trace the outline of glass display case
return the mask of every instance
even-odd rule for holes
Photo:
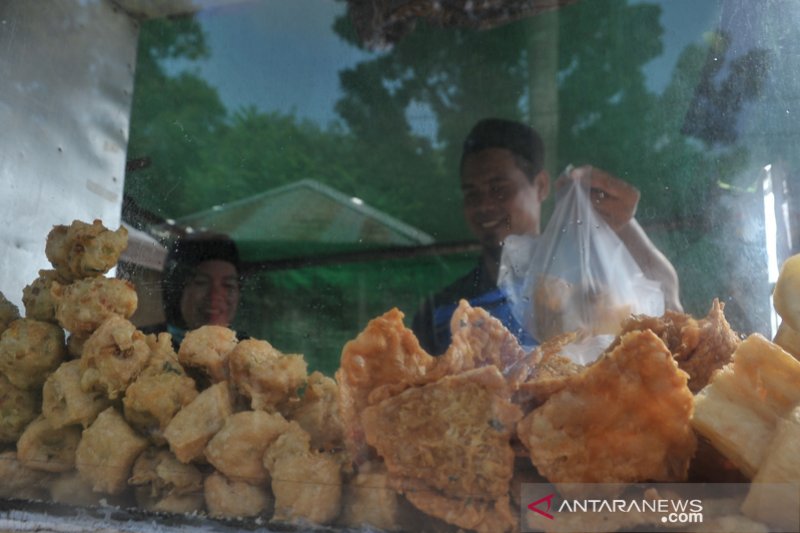
[[[94,493],[76,468],[42,468],[31,500],[16,500],[18,489],[5,490],[7,510],[29,510],[33,522],[57,510],[32,500],[93,508],[100,502],[134,514],[101,523],[124,529],[124,519],[210,527],[356,527],[416,530],[544,530],[526,517],[520,482],[750,482],[758,473],[718,450],[715,440],[689,423],[698,398],[745,338],[775,339],[782,321],[772,302],[781,267],[798,250],[797,115],[800,111],[800,4],[790,1],[706,0],[345,1],[341,0],[58,0],[44,11],[21,0],[8,0],[0,9],[0,118],[7,126],[0,134],[1,292],[21,317],[34,318],[24,295],[41,269],[54,269],[51,228],[99,219],[110,231],[123,227],[129,244],[104,276],[130,283],[137,305],[123,318],[135,331],[114,349],[128,357],[138,341],[153,353],[171,348],[167,332],[194,388],[191,400],[217,390],[203,412],[207,416],[225,402],[214,437],[228,420],[254,418],[228,428],[231,449],[252,438],[259,476],[232,475],[208,447],[181,457],[179,443],[163,435],[170,420],[132,424],[130,464],[119,490],[95,484]],[[531,459],[515,427],[547,402],[521,385],[547,375],[574,381],[592,365],[561,352],[551,367],[541,347],[559,351],[569,342],[521,335],[529,327],[515,309],[495,331],[489,302],[476,294],[446,293],[453,302],[441,320],[460,342],[484,342],[454,356],[417,344],[424,303],[455,282],[497,284],[497,270],[484,271],[490,247],[497,269],[515,222],[503,209],[505,175],[494,167],[481,205],[471,210],[470,154],[466,140],[475,125],[490,117],[534,127],[541,157],[529,183],[539,183],[534,241],[549,228],[568,168],[588,169],[638,193],[626,208],[652,248],[675,270],[677,299],[667,304],[658,326],[628,321],[627,331],[652,330],[686,376],[688,397],[665,396],[691,406],[684,422],[690,451],[681,474],[630,479],[562,479]],[[207,233],[225,237],[237,247],[235,297],[225,354],[219,337],[200,339],[222,359],[247,340],[251,345],[248,385],[236,382],[227,358],[217,376],[179,343],[197,328],[171,322],[169,284],[176,246]],[[435,387],[448,391],[470,421],[486,419],[502,437],[471,434],[486,448],[462,469],[434,444],[446,407]],[[200,478],[180,502],[194,519],[155,504],[176,481],[156,476],[134,484],[133,456]],[[79,388],[106,397],[107,425],[130,423],[125,389],[146,373],[142,362],[118,393],[83,376]],[[285,481],[321,487],[335,479],[340,491],[303,494],[318,501],[312,513],[276,500],[284,471]],[[727,351],[698,377],[688,362],[712,330]],[[454,481],[482,468],[486,453],[503,455],[502,489],[481,481]],[[286,446],[301,446],[316,463],[260,459],[279,434]],[[431,445],[430,457],[407,457],[389,441],[404,438],[398,428],[408,429],[408,449]],[[77,348],[61,358],[82,375],[98,366]],[[32,468],[13,459],[26,421],[3,442],[13,468]],[[434,434],[410,428],[394,410],[413,409]],[[800,371],[780,358],[788,391],[800,390]],[[594,181],[590,202],[618,199],[616,185],[607,190]],[[100,325],[77,332],[51,317],[73,340],[86,342]],[[209,504],[203,495],[242,492],[241,501]],[[497,246],[488,246],[480,227],[503,226]],[[619,320],[599,351],[620,347]],[[42,420],[41,381],[28,419]],[[96,415],[64,426],[90,433]],[[425,481],[424,469],[448,473],[449,482]],[[486,146],[512,152],[519,135]],[[630,401],[612,385],[601,402]],[[494,365],[504,386],[492,376],[467,377]],[[10,341],[0,342],[0,371],[10,353]],[[278,401],[258,395],[285,389]],[[458,329],[482,330],[480,341]],[[470,426],[452,414],[453,427]],[[647,390],[642,401],[661,401]]]

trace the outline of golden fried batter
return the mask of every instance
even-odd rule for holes
[[[266,340],[247,339],[240,342],[228,356],[231,381],[238,391],[251,400],[251,408],[255,410],[276,411],[280,405],[297,396],[298,389],[307,381],[307,364],[301,355],[285,355],[270,345]]]
[[[341,446],[343,435],[343,431],[339,415],[338,402],[338,388],[335,381],[315,370],[309,377],[305,391],[301,399],[290,411],[290,418],[298,423],[311,436],[311,449],[322,450],[331,450]]]
[[[81,333],[83,334],[70,334],[67,338],[66,342],[67,352],[67,356],[72,359],[79,359],[82,355],[85,343],[92,334]]]
[[[233,412],[233,403],[228,383],[220,382],[204,390],[191,402],[178,411],[164,430],[164,436],[168,443],[171,450],[181,462],[187,463],[197,459],[203,458],[203,452],[208,442],[224,425],[225,421]]]
[[[508,496],[501,497],[496,500],[485,500],[478,498],[454,498],[440,492],[423,488],[425,484],[419,483],[420,489],[408,488],[404,495],[415,507],[429,515],[436,517],[448,523],[480,533],[489,533],[517,531],[517,519],[511,508]]]
[[[81,387],[81,374],[80,361],[74,360],[62,363],[45,381],[42,391],[42,412],[50,424],[55,428],[78,424],[87,427],[94,421],[98,414],[109,406],[109,401],[103,393],[96,391],[84,391]]]
[[[492,365],[449,376],[423,386],[410,388],[365,409],[361,416],[367,443],[375,448],[386,464],[392,486],[405,494],[409,501],[419,509],[435,517],[462,527],[486,529],[481,524],[491,522],[498,531],[507,531],[515,522],[506,508],[515,455],[510,442],[515,425],[522,415],[518,407],[510,402],[507,384],[497,367]]]
[[[167,426],[178,411],[193,401],[198,394],[194,380],[178,370],[167,370],[160,373],[150,373],[144,372],[127,388],[123,399],[124,415],[126,419],[132,426],[158,444],[166,444],[163,433]],[[168,369],[181,367],[176,363],[174,367],[169,364]]]
[[[212,465],[229,479],[255,484],[267,482],[269,477],[262,460],[265,450],[288,427],[288,423],[279,413],[272,414],[262,411],[243,411],[227,417],[223,427],[209,441],[205,449],[205,456]]]
[[[44,416],[40,416],[27,427],[17,443],[17,456],[21,463],[29,468],[57,473],[72,470],[75,464],[75,455],[78,444],[81,439],[81,430],[80,426],[53,427]]]
[[[10,324],[8,328],[0,336],[0,372],[4,373],[11,383],[21,389],[39,389],[46,379],[48,375],[60,365],[66,354],[64,331],[55,324],[28,319],[18,319]]]
[[[112,315],[97,329],[85,343],[80,363],[82,373],[81,386],[84,391],[96,390],[104,392],[111,400],[123,395],[128,385],[134,381],[147,365],[151,353],[144,334],[135,328],[133,324],[124,318]]]
[[[168,449],[151,447],[144,451],[136,460],[133,466],[129,484],[137,488],[136,499],[139,506],[148,510],[175,512],[189,512],[201,510],[203,505],[203,474],[193,465],[181,463]]]
[[[4,375],[0,373],[0,443],[15,443],[26,427],[39,413],[38,397],[35,391],[21,389],[13,385]]]
[[[121,226],[118,230],[111,232],[99,219],[90,224],[75,219],[70,226],[55,225],[48,235],[45,250],[45,254],[60,276],[70,281],[88,277],[100,276],[117,264],[120,254],[127,248],[128,240],[128,234],[127,229]]]
[[[138,298],[135,288],[130,282],[119,279],[102,277],[80,280],[68,285],[62,285],[57,281],[52,282],[51,294],[55,302],[55,316],[58,323],[70,333],[84,335],[93,332],[105,321],[109,318],[116,315],[126,318],[131,317],[137,309]]]
[[[84,430],[75,455],[75,465],[82,478],[91,483],[94,491],[112,494],[117,494],[125,490],[132,466],[136,459],[148,446],[147,440],[136,433],[112,406],[99,414],[90,427]]]
[[[55,270],[39,270],[39,277],[23,289],[23,295],[22,299],[25,309],[25,317],[48,322],[56,322],[55,311],[55,301],[51,293],[51,289],[53,281],[57,281],[63,284],[69,283],[59,276]]]
[[[697,320],[688,315],[668,310],[662,317],[649,317],[642,315],[632,317],[622,323],[622,333],[638,330],[650,329],[664,341],[678,363],[679,367],[689,375],[689,388],[695,394],[707,385],[713,373],[730,361],[732,355],[741,342],[737,334],[732,330],[723,313],[724,305],[715,298],[708,314],[704,319]],[[612,347],[618,343],[619,336]]]
[[[268,490],[264,486],[254,485],[239,481],[231,481],[219,472],[214,472],[204,480],[204,495],[209,516],[216,518],[236,518],[257,516],[268,510],[272,503]]]
[[[580,373],[586,368],[582,365],[574,362],[568,357],[560,354],[563,348],[577,339],[577,334],[569,333],[554,337],[538,346],[528,355],[520,366],[531,369],[523,379],[523,374],[517,374],[513,379],[520,378],[514,397],[514,402],[523,407],[525,413],[542,404],[552,395],[567,386],[571,377]]]
[[[180,363],[186,367],[198,368],[215,383],[228,380],[228,367],[227,360],[229,355],[237,344],[236,332],[226,327],[213,325],[207,325],[188,332],[179,347],[178,356]]]
[[[379,387],[388,385],[402,388],[423,381],[436,364],[436,359],[424,351],[412,331],[404,326],[402,312],[395,308],[369,322],[367,326],[355,339],[348,342],[343,348],[340,366],[335,375],[339,388],[339,406],[341,419],[345,433],[345,442],[351,456],[357,464],[367,459],[368,453],[359,414],[367,406],[370,393]]]
[[[20,318],[19,309],[4,296],[2,292],[0,292],[0,334],[14,321]]]
[[[605,354],[582,373],[570,379],[567,387],[551,396],[546,403],[521,421],[517,429],[519,437],[529,450],[531,459],[541,474],[554,483],[622,483],[648,480],[661,481],[681,481],[686,479],[689,463],[697,445],[690,423],[693,409],[693,397],[687,386],[687,374],[679,369],[666,346],[652,331],[646,330],[625,334],[615,349]]]
[[[393,531],[401,529],[400,520],[400,501],[397,492],[390,486],[388,473],[382,463],[366,463],[361,466],[357,475],[344,486],[342,510],[337,523],[347,527],[356,528],[371,527],[386,531]]]
[[[44,499],[47,494],[48,485],[52,474],[40,470],[36,470],[26,467],[18,460],[16,451],[12,450],[0,451],[0,478],[2,482],[0,486],[0,498],[14,498],[38,500]]]
[[[405,481],[422,480],[429,488],[440,490],[457,498],[477,495],[489,499],[495,499],[507,494],[513,471],[514,454],[509,443],[514,427],[521,416],[520,410],[510,402],[506,384],[497,367],[488,366],[445,378],[421,387],[411,388],[376,405],[367,407],[362,414],[366,440],[384,460],[391,476],[401,489]]]
[[[437,370],[440,375],[457,373],[463,371],[490,365],[496,366],[503,375],[507,375],[516,369],[523,362],[525,355],[515,336],[504,327],[501,322],[479,307],[471,307],[466,300],[461,300],[451,319],[450,326],[452,334],[452,342],[445,354],[438,361]]]
[[[296,422],[291,422],[283,434],[273,441],[264,454],[264,465],[270,473],[272,491],[275,497],[275,507],[273,521],[326,524],[334,520],[340,514],[342,487],[340,463],[334,456],[309,450],[310,437]]]

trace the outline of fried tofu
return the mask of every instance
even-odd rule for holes
[[[164,430],[164,437],[168,443],[171,450],[180,461],[185,463],[204,458],[204,449],[209,441],[224,425],[227,418],[233,414],[233,401],[227,382],[221,382],[211,386],[199,393],[195,399],[178,411]]]
[[[709,384],[696,396],[692,426],[718,450],[730,460],[749,478],[754,477],[763,460],[779,419],[787,416],[800,402],[800,362],[782,349],[759,334],[752,334],[742,342],[733,355],[732,362],[716,373]]]

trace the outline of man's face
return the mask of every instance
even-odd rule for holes
[[[181,312],[188,329],[195,329],[205,325],[211,325],[230,326],[234,318],[239,303],[239,291],[238,272],[233,264],[223,260],[208,260],[198,264],[194,275],[186,284],[181,299]]]
[[[546,171],[542,171],[532,180],[519,168],[511,151],[501,148],[489,148],[469,155],[463,161],[461,176],[461,185],[463,196],[463,205],[466,222],[485,250],[498,250],[508,235],[538,235],[540,230],[540,207],[549,190],[549,178]]]

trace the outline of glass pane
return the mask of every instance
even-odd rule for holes
[[[546,147],[545,166],[553,181],[567,165],[593,164],[640,189],[637,220],[678,271],[684,311],[703,317],[717,297],[736,331],[772,334],[775,324],[769,297],[777,266],[791,248],[787,215],[795,155],[792,149],[797,39],[793,30],[799,11],[793,4],[713,0],[580,2],[485,31],[419,25],[391,48],[373,51],[359,44],[343,3],[318,0],[272,0],[247,2],[204,10],[191,17],[149,20],[142,23],[126,181],[126,220],[164,238],[172,227],[231,233],[250,267],[237,327],[290,351],[302,351],[315,368],[335,369],[343,341],[354,337],[369,319],[397,305],[410,321],[423,298],[468,272],[481,249],[464,221],[459,180],[460,147],[469,129],[483,117],[503,117],[531,124],[540,132]],[[545,223],[554,201],[552,193],[543,206]]]

